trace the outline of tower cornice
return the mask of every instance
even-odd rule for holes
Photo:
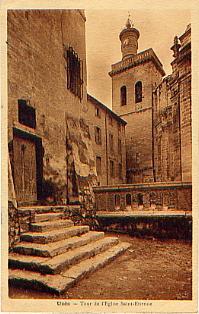
[[[127,70],[127,69],[132,68],[138,65],[146,62],[151,61],[153,62],[157,69],[161,74],[163,76],[165,76],[165,72],[163,68],[163,66],[159,59],[156,55],[152,48],[150,48],[146,50],[139,53],[138,54],[121,61],[112,65],[112,69],[109,73],[110,76],[112,77],[117,74]]]
[[[135,28],[126,28],[122,30],[119,36],[120,41],[122,37],[125,33],[135,33],[137,35],[137,39],[138,39],[140,35],[139,31]]]

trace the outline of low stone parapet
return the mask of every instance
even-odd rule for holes
[[[167,183],[158,183],[127,184],[126,185],[112,186],[105,186],[95,187],[94,189],[96,204],[96,211],[106,211],[110,212],[115,211],[122,211],[153,210],[175,210],[192,211],[192,184],[189,182],[177,182]]]

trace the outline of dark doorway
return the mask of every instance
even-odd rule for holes
[[[126,204],[127,206],[131,206],[132,202],[132,199],[131,194],[127,194],[126,197]]]
[[[21,130],[14,128],[13,131],[13,178],[14,182],[17,201],[20,205],[23,204],[31,204],[36,202],[41,198],[42,190],[43,163],[42,142],[40,138],[34,135],[24,132]]]

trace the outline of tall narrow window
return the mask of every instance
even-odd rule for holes
[[[97,156],[96,157],[96,167],[97,175],[101,175],[101,157]]]
[[[118,165],[118,169],[119,179],[122,179],[123,178],[122,173],[122,165],[120,162]]]
[[[99,127],[95,127],[95,140],[96,144],[101,144],[102,143],[101,136],[101,129]]]
[[[126,86],[122,86],[120,90],[121,105],[122,106],[126,105],[127,103],[127,95]]]
[[[114,151],[114,147],[113,134],[109,133],[109,142],[110,152],[113,153]]]
[[[77,54],[73,49],[74,48],[70,47],[65,51],[65,58],[67,62],[67,88],[81,100],[83,95],[83,76],[82,71],[83,67],[82,66],[82,62],[79,58]]]
[[[113,179],[115,171],[114,170],[114,161],[110,160],[110,177],[112,177]]]
[[[142,101],[142,83],[143,82],[139,81],[135,84],[135,103],[143,102]]]
[[[122,143],[121,139],[118,139],[118,154],[121,154],[122,152]]]

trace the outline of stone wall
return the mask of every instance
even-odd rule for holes
[[[192,133],[191,128],[192,124],[191,113],[191,30],[189,25],[185,32],[180,38],[180,44],[176,36],[174,40],[174,44],[171,49],[174,51],[174,59],[171,64],[172,66],[172,74],[165,78],[161,84],[157,86],[153,93],[154,125],[153,123],[154,133],[154,161],[155,181],[191,181],[192,163]]]
[[[153,124],[154,132],[154,163],[155,181],[181,181],[181,156],[180,148],[181,144],[180,133],[180,125],[179,98],[177,93],[178,87],[174,83],[172,91],[170,87],[173,82],[171,76],[169,76],[158,86],[153,94],[154,126]]]
[[[90,135],[84,130],[88,128],[82,119],[87,106],[87,96],[86,85],[87,81],[85,39],[85,19],[83,10],[8,10],[8,131],[9,151],[12,161],[12,170],[17,167],[13,158],[13,134],[15,130],[29,136],[39,139],[42,146],[41,153],[43,178],[42,179],[42,194],[39,201],[63,204],[70,202],[79,201],[79,189],[83,189],[84,184],[88,188],[86,178],[93,182],[96,175]],[[67,63],[64,55],[70,45],[81,59],[82,80],[82,99],[79,98],[67,88]],[[18,99],[24,99],[30,107],[35,108],[36,118],[36,128],[29,127],[19,122]]]
[[[122,185],[118,187],[95,187],[94,190],[96,201],[96,211],[122,211],[145,210],[154,210],[152,209],[161,210],[165,210],[169,209],[191,211],[192,209],[192,187],[191,183],[179,183],[175,182],[170,184],[168,183],[164,183],[134,184]]]
[[[18,212],[17,208],[13,205],[13,203],[9,201],[8,206],[8,233],[9,245],[9,249],[13,249],[12,248],[20,239],[20,224]]]
[[[96,157],[101,157],[101,168],[97,176],[98,185],[106,185],[121,184],[126,182],[126,158],[125,135],[125,121],[123,120],[104,105],[94,98],[88,94],[88,109],[85,115],[86,120],[89,125],[89,129],[91,137],[92,145],[95,157],[95,163],[96,161]],[[97,126],[101,131],[101,142],[96,144],[95,134],[95,130]],[[112,176],[110,172],[110,161],[114,161],[114,175]],[[111,147],[110,139],[109,135],[111,134],[113,137],[113,147]],[[96,110],[98,110],[98,115],[96,114]],[[119,145],[119,140],[120,142],[121,145]]]
[[[99,224],[98,228],[103,231],[108,232],[126,233],[134,237],[151,238],[166,239],[171,238],[192,241],[192,217],[187,215],[175,216],[171,216],[159,217],[151,215],[147,217],[141,216],[135,217],[125,216],[121,217],[117,216],[108,216],[99,215],[97,218]]]

